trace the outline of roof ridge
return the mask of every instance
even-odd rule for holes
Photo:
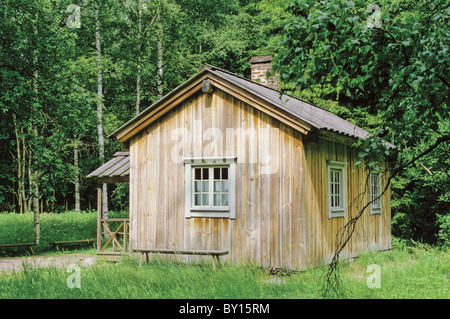
[[[317,105],[313,103],[305,101],[292,95],[273,88],[267,86],[261,83],[253,81],[252,80],[239,75],[237,75],[231,72],[214,66],[210,64],[206,64],[199,70],[201,71],[205,69],[212,70],[212,71],[217,70],[228,74],[237,77],[253,84],[255,84],[266,89],[267,89],[280,93],[282,97],[284,95],[288,97],[304,103],[308,104],[312,106],[323,110],[326,111],[335,116],[339,116],[333,113],[329,110],[323,107]]]
[[[361,138],[361,135],[356,132],[365,133],[362,135],[370,134],[368,131],[334,113],[327,109],[310,102],[308,102],[284,92],[272,88],[233,73],[211,65],[209,71],[213,72],[216,71],[220,71],[217,75],[221,75],[220,73],[240,80],[251,85],[258,86],[252,89],[255,90],[262,89],[262,92],[268,92],[264,94],[268,94],[270,92],[279,94],[278,101],[279,105],[286,105],[287,107],[295,105],[298,111],[302,112],[303,111],[308,113],[308,118],[299,117],[301,119],[307,122],[318,129],[324,129],[337,132],[344,135],[348,135]],[[347,130],[351,131],[352,133],[336,128],[330,127],[326,122],[331,120],[332,117],[337,121],[342,121],[348,124]],[[318,115],[318,111],[322,112],[321,119],[318,123],[316,118],[311,117],[313,110]],[[294,116],[299,116],[293,113],[294,110],[286,110],[287,112],[291,112]],[[326,115],[330,116],[327,121]],[[246,90],[251,90],[248,86]]]
[[[120,132],[130,129],[137,121],[141,121],[156,107],[165,103],[171,98],[175,96],[183,88],[191,86],[199,79],[206,76],[209,73],[218,77],[225,81],[229,81],[245,90],[250,94],[257,96],[265,100],[270,104],[286,112],[295,119],[303,121],[309,125],[318,129],[334,130],[339,133],[352,136],[358,138],[364,138],[369,132],[324,108],[273,88],[267,86],[231,72],[209,64],[204,64],[197,74],[192,76],[167,94],[121,126],[107,137],[116,136]]]

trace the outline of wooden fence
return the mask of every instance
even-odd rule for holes
[[[109,219],[100,219],[99,222],[97,234],[97,245],[98,253],[111,254],[120,254],[128,252],[129,236],[129,218],[111,218]]]

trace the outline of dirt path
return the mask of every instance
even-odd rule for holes
[[[66,267],[71,264],[81,263],[79,265],[90,266],[97,262],[97,256],[93,255],[73,254],[68,255],[50,256],[15,257],[13,258],[0,258],[0,274],[4,271],[8,272],[17,271],[22,271],[24,264],[29,266],[35,268],[49,267],[54,266],[59,268]]]

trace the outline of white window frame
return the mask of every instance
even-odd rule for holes
[[[373,201],[372,203],[373,198],[374,198],[378,197],[381,193],[381,173],[378,171],[371,171],[369,176],[370,180],[369,181],[370,197],[369,197],[371,202],[370,205],[370,214],[372,215],[377,214],[381,214],[382,212],[382,197],[378,198],[379,204],[380,205],[374,205]],[[373,176],[376,176],[374,175],[378,175],[378,185],[374,185],[373,182]],[[378,194],[374,194],[374,190],[376,186],[378,190]]]
[[[328,215],[329,219],[337,217],[345,217],[346,209],[346,190],[347,186],[346,184],[347,180],[346,175],[346,167],[347,163],[343,162],[333,161],[328,161],[328,166],[327,170],[328,180],[327,179],[328,187]],[[331,177],[332,171],[336,170],[340,171],[342,177],[339,183],[339,199],[340,203],[339,207],[332,207],[332,192]]]
[[[216,218],[223,218],[236,219],[236,161],[237,157],[196,157],[194,158],[184,158],[185,172],[185,218],[199,217]],[[194,181],[193,170],[196,168],[206,168],[210,169],[216,167],[228,167],[228,206],[194,206]],[[212,191],[213,183],[209,182],[209,193],[211,197]]]

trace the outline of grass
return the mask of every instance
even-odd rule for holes
[[[97,212],[81,212],[69,211],[62,213],[40,213],[40,242],[38,246],[34,246],[33,249],[37,254],[53,254],[55,249],[49,242],[62,241],[68,241],[90,239],[97,239]],[[30,212],[22,214],[7,212],[0,212],[0,244],[34,243],[33,213]],[[30,254],[22,247],[17,248],[0,248],[0,257],[22,256]],[[74,251],[81,248],[85,250],[93,245],[83,245],[66,245],[61,248],[67,250]],[[127,212],[110,212],[109,213],[110,218],[121,218],[127,216]],[[110,222],[112,228],[119,226],[117,222]]]
[[[211,263],[195,264],[178,263],[157,259],[149,263],[141,263],[132,258],[123,258],[118,264],[101,262],[90,268],[80,268],[80,280],[81,288],[68,288],[67,281],[71,274],[65,269],[50,268],[38,269],[27,266],[24,271],[12,273],[0,273],[0,299],[65,298],[100,299],[129,298],[138,299],[142,298],[151,299],[216,299],[273,299],[277,298],[300,299],[314,299],[322,297],[321,290],[325,266],[298,273],[286,273],[282,276],[270,275],[267,269],[253,266],[226,265],[214,270]],[[441,299],[450,297],[450,259],[448,249],[428,246],[415,243],[411,245],[397,245],[390,251],[365,253],[353,262],[343,261],[341,269],[343,295],[339,298],[390,299]],[[366,282],[368,277],[367,267],[374,264],[380,267],[381,288],[369,289]]]
[[[56,241],[64,241],[88,239],[96,238],[97,226],[97,218],[96,213],[76,212],[75,211],[57,214],[51,213],[44,213],[40,214],[40,242],[39,246],[34,246],[33,250],[38,254],[53,250],[53,247],[48,243]],[[33,213],[20,214],[3,212],[0,215],[0,244],[8,244],[27,243],[34,242]],[[22,248],[10,248],[6,249],[0,249],[0,257],[23,255],[26,251]]]

